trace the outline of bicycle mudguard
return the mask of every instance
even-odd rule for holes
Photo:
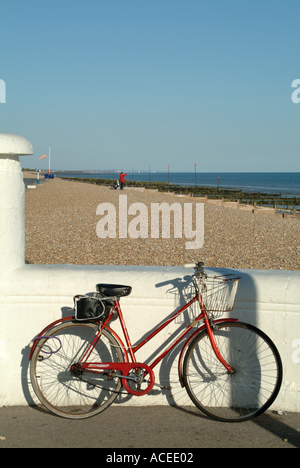
[[[179,358],[178,364],[178,368],[179,380],[182,388],[184,387],[183,378],[182,376],[183,372],[183,359],[189,345],[195,336],[201,332],[205,329],[205,324],[202,325],[202,326],[193,333],[192,334],[185,343],[181,351]],[[239,319],[229,318],[227,319],[223,319],[213,320],[212,322],[213,324],[217,324],[227,322],[238,322]]]

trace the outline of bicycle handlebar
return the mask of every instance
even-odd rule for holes
[[[182,268],[188,269],[189,268],[197,268],[197,263],[184,263],[186,264],[182,265]]]
[[[193,268],[198,271],[203,271],[204,263],[202,262],[196,262],[189,264],[185,264],[184,263],[183,268],[187,269],[189,268]]]
[[[185,269],[195,268],[197,264],[195,263],[191,263],[189,264],[185,264],[181,266]]]

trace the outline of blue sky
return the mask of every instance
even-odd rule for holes
[[[300,105],[292,102],[292,82],[300,77],[299,45],[300,35],[300,0],[0,0],[0,78],[6,82],[6,103],[0,103],[0,132],[18,134],[27,138],[34,147],[34,156],[21,158],[23,167],[47,168],[47,158],[37,161],[51,147],[51,168],[75,170],[128,169],[165,171],[169,163],[171,171],[193,171],[196,162],[198,172],[253,172],[300,171]]]

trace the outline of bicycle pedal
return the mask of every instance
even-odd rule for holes
[[[173,387],[166,385],[164,385],[159,387],[163,390],[171,390],[172,388]]]

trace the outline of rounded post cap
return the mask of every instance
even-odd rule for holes
[[[21,136],[12,134],[0,133],[0,155],[14,155],[18,156],[23,155],[33,155],[33,148],[31,144],[28,140]]]

